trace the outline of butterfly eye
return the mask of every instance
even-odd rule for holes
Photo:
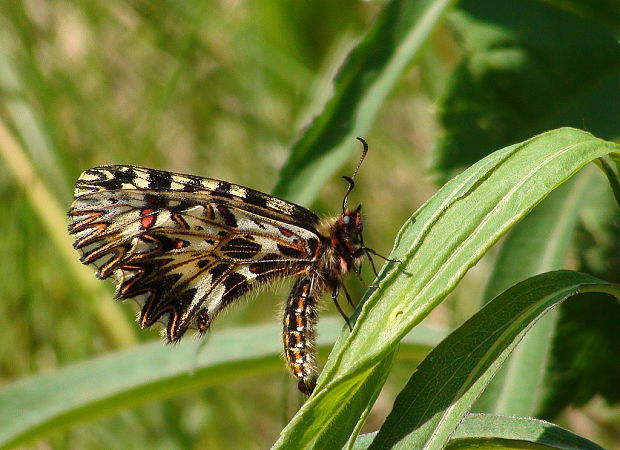
[[[343,223],[348,226],[349,225],[351,224],[351,217],[347,215],[346,214],[343,218]]]

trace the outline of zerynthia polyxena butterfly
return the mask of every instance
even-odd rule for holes
[[[309,396],[316,385],[317,369],[314,345],[319,296],[328,291],[336,301],[344,275],[357,270],[364,254],[375,253],[363,245],[361,205],[351,210],[346,208],[346,199],[354,184],[352,178],[343,177],[350,183],[340,216],[322,221],[308,209],[261,192],[220,180],[125,165],[108,165],[91,168],[82,173],[75,185],[75,199],[69,211],[69,232],[75,236],[74,247],[81,252],[81,262],[96,266],[98,278],[114,277],[117,282],[117,294],[120,299],[136,299],[141,306],[138,322],[146,328],[158,321],[164,321],[168,342],[177,341],[190,327],[205,333],[217,314],[243,294],[268,282],[287,277],[295,278],[284,312],[283,327],[284,354],[291,372],[298,380],[298,388]]]

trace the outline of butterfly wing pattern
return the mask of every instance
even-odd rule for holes
[[[315,214],[302,207],[251,189],[219,180],[132,166],[111,165],[97,167],[84,171],[75,185],[75,199],[69,211],[69,232],[75,236],[74,247],[81,252],[81,262],[95,266],[99,278],[113,277],[117,283],[117,294],[120,299],[135,299],[141,307],[138,320],[143,329],[163,320],[168,342],[177,341],[190,327],[205,332],[217,314],[241,295],[267,282],[290,276],[297,277],[285,307],[283,328],[284,353],[291,372],[298,380],[299,389],[309,396],[314,388],[317,374],[314,346],[318,296],[329,289],[336,292],[342,278],[362,257],[360,208],[345,212],[338,218],[321,222]]]

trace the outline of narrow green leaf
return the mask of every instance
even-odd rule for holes
[[[160,342],[154,342],[63,368],[53,373],[30,378],[4,387],[0,392],[0,446],[16,445],[78,422],[150,401],[163,398],[200,386],[218,383],[230,378],[263,373],[273,370],[281,363],[279,356],[279,326],[260,326],[238,330],[224,330],[214,334],[207,347],[201,351],[200,342],[187,340],[175,346],[165,346]]]
[[[349,408],[339,411],[340,418],[326,423],[326,427],[316,441],[315,448],[324,449],[337,449],[350,446],[353,442],[346,442],[355,438],[356,433],[351,433],[350,437],[348,433],[342,433],[343,423],[345,430],[350,429],[359,431],[363,425],[390,371],[396,353],[395,351],[379,363],[376,367],[372,368],[366,375],[366,381],[360,389],[355,392]]]
[[[480,414],[471,414],[466,416],[457,428],[447,444],[445,449],[482,448],[511,448],[551,448],[563,450],[602,450],[600,446],[551,423],[537,419]],[[359,435],[352,449],[357,450],[368,449],[378,432]]]
[[[515,283],[536,274],[564,267],[565,259],[578,218],[578,214],[593,177],[598,175],[591,167],[557,189],[512,230],[504,242],[495,264],[493,273],[490,279],[485,296],[489,300]],[[518,346],[482,395],[476,407],[476,411],[506,415],[535,416],[540,406],[544,392],[545,372],[549,364],[552,342],[557,319],[557,311],[553,311],[540,320]]]
[[[77,283],[94,301],[88,303],[96,313],[106,333],[117,346],[122,347],[136,341],[128,323],[122,319],[123,315],[119,305],[112,302],[98,302],[102,289],[90,272],[79,263],[71,246],[71,240],[66,230],[66,207],[59,202],[52,191],[62,192],[66,199],[67,191],[61,167],[57,160],[51,140],[45,125],[25,99],[27,87],[18,75],[19,71],[12,60],[4,52],[5,48],[0,44],[0,92],[13,92],[22,94],[8,96],[10,100],[6,106],[20,134],[19,137],[28,145],[22,146],[18,137],[12,133],[4,118],[0,116],[0,156],[4,161],[8,172],[26,194],[26,198],[37,217],[42,228],[57,248],[56,253],[64,259],[68,268],[73,272]],[[46,170],[41,170],[36,164],[42,164]],[[0,31],[0,43],[5,41]],[[44,180],[38,175],[45,172]]]
[[[349,154],[356,142],[355,137],[366,133],[388,94],[414,59],[447,10],[455,0],[425,0],[412,2],[408,0],[390,0],[360,43],[351,51],[334,81],[334,94],[321,113],[293,146],[289,159],[281,170],[279,180],[274,189],[274,194],[302,204],[308,204],[328,178],[349,158]]]
[[[367,374],[394,351],[401,338],[445,298],[467,271],[496,241],[554,189],[593,159],[620,150],[620,146],[597,139],[587,133],[572,129],[559,129],[542,134],[520,144],[511,146],[493,153],[450,181],[407,221],[399,233],[391,256],[403,262],[388,264],[382,271],[378,288],[369,291],[352,332],[344,334],[336,345],[320,378],[315,393],[304,405],[282,433],[275,448],[291,446],[313,447],[330,421],[340,422],[339,411],[349,408],[357,390],[367,381]],[[334,428],[343,434],[350,434],[353,430],[344,425]]]
[[[603,450],[600,446],[551,423],[544,421],[530,418],[501,416],[482,414],[467,415],[455,431],[445,449],[472,448],[483,445],[495,448],[532,448],[526,444],[536,444],[542,448],[550,448],[562,450]]]
[[[584,292],[598,292],[610,294],[620,298],[620,286],[600,280],[589,275],[568,271],[556,271],[535,276],[517,284],[495,298],[464,324],[452,333],[419,365],[406,386],[396,399],[393,409],[370,448],[443,449],[456,428],[505,359],[535,322],[550,309],[569,297]]]
[[[0,447],[19,444],[70,425],[141,404],[166,398],[184,391],[269,372],[285,370],[281,358],[281,325],[273,324],[218,331],[203,349],[204,342],[186,340],[175,346],[165,346],[159,342],[153,342],[62,368],[55,372],[26,379],[3,387],[0,392]],[[419,355],[425,354],[445,336],[445,332],[435,329],[415,329],[404,341],[404,346]],[[343,325],[340,317],[325,317],[319,323],[318,344],[322,349],[333,345]]]

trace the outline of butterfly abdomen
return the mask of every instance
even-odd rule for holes
[[[317,281],[310,275],[299,277],[294,285],[287,301],[284,314],[283,327],[284,354],[292,374],[297,378],[300,391],[307,395],[311,394],[316,384],[317,370],[314,345],[315,337],[315,328],[317,320]]]

